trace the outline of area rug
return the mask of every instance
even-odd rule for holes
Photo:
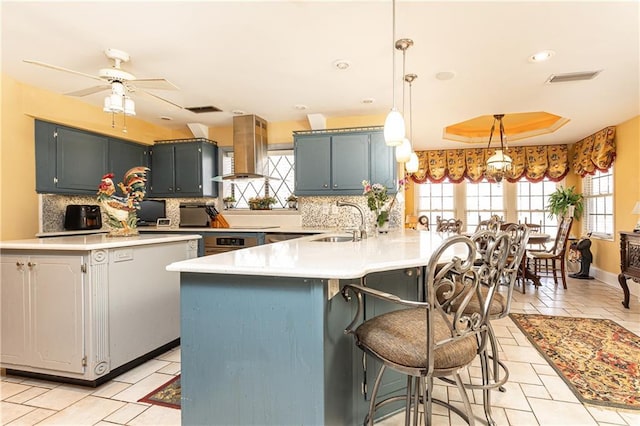
[[[509,315],[532,343],[569,386],[578,399],[584,403],[617,408],[640,410],[640,337],[610,320],[513,313]]]
[[[180,375],[177,375],[167,382],[150,393],[139,400],[139,402],[143,402],[179,409],[181,408],[181,384]]]

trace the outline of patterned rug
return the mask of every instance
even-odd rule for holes
[[[143,402],[179,409],[181,408],[181,386],[180,375],[177,375],[167,382],[144,397],[139,400],[139,402]]]
[[[618,408],[640,410],[640,338],[611,320],[511,313],[510,316],[527,337],[550,364],[566,382],[578,399],[584,403]]]

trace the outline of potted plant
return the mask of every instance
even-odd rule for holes
[[[270,210],[272,205],[278,201],[273,197],[253,197],[248,200],[249,205],[251,210]]]
[[[583,194],[575,192],[575,187],[565,188],[560,186],[549,196],[547,208],[549,212],[549,217],[562,217],[567,216],[572,217],[575,219],[580,219],[584,208],[583,201]]]
[[[228,196],[223,198],[223,202],[226,209],[230,209],[234,207],[236,200],[234,197],[235,196]]]
[[[293,194],[292,194],[287,198],[288,206],[291,209],[295,209],[297,208],[298,198]]]

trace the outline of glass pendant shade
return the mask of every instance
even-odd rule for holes
[[[419,161],[418,157],[416,153],[412,151],[409,159],[405,164],[405,171],[408,173],[414,173],[418,171],[419,167]]]
[[[408,161],[410,157],[412,151],[412,147],[408,138],[404,138],[401,145],[395,146],[396,162],[403,163]]]
[[[104,105],[103,112],[112,112],[116,113],[123,112],[124,109],[123,104],[123,100],[122,96],[113,93],[107,96],[104,101]]]
[[[503,153],[502,149],[497,149],[494,155],[491,156],[487,161],[487,168],[490,172],[494,170],[505,171],[510,170],[513,161],[509,156]]]
[[[135,116],[136,114],[134,101],[130,98],[125,96],[124,101],[124,113],[127,115],[131,116]]]
[[[384,126],[384,138],[387,146],[396,146],[401,145],[405,136],[405,124],[403,116],[396,108],[392,108],[386,118]]]

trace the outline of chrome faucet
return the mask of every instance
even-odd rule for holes
[[[365,214],[361,206],[354,203],[341,201],[337,201],[335,205],[339,207],[342,206],[349,206],[357,209],[360,214],[361,222],[359,229],[353,231],[353,241],[359,241],[362,239],[368,238],[367,237],[365,225]]]

